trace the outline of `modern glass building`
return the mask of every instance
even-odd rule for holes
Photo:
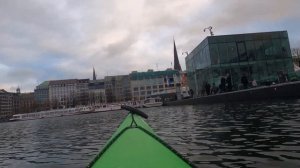
[[[35,101],[39,104],[43,104],[49,101],[49,81],[44,81],[44,82],[37,86],[36,87],[34,91],[34,95]]]
[[[199,95],[205,82],[208,82],[211,86],[214,82],[216,86],[219,86],[221,77],[229,74],[231,77],[233,90],[238,90],[239,86],[241,83],[241,77],[246,76],[251,83],[252,79],[257,81],[258,85],[268,84],[274,82],[278,83],[278,74],[285,74],[291,80],[292,78],[296,78],[293,65],[288,35],[287,31],[279,31],[277,32],[251,33],[249,34],[224,35],[220,36],[210,36],[205,39],[185,58],[187,70],[189,87],[193,89],[194,93]]]

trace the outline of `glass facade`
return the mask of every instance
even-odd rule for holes
[[[242,75],[248,79],[249,83],[254,80],[256,81],[258,85],[263,85],[275,82],[275,83],[279,82],[278,79],[279,74],[284,74],[289,78],[296,77],[294,71],[291,53],[287,31],[280,31],[278,32],[255,33],[247,34],[230,35],[220,36],[212,36],[208,37],[199,44],[186,58],[186,62],[188,77],[188,81],[190,88],[194,90],[196,94],[200,95],[205,83],[209,83],[212,87],[213,82],[217,86],[219,86],[222,77],[231,76],[232,90],[237,90],[240,88]]]

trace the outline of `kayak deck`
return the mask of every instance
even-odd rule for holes
[[[103,149],[98,155],[91,163],[88,167],[95,168],[161,168],[185,168],[194,167],[188,161],[183,158],[174,150],[166,144],[156,136],[151,128],[140,116],[133,114],[129,114],[108,142]]]

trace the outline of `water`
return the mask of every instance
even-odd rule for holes
[[[300,100],[288,100],[284,101],[261,102],[256,103],[200,105],[194,106],[164,107],[147,109],[143,109],[149,116],[148,122],[159,136],[166,142],[199,167],[265,167],[283,167],[287,168],[292,167],[300,167]],[[20,167],[27,168],[40,167],[44,168],[69,167],[78,168],[85,167],[101,149],[106,142],[126,115],[124,111],[112,112],[36,120],[7,123],[0,123],[0,167]]]

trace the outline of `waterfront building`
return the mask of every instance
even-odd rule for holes
[[[104,104],[106,103],[106,99],[105,88],[104,79],[99,79],[101,80],[91,80],[89,84],[89,104],[95,105],[100,104]]]
[[[3,119],[8,118],[17,113],[19,108],[19,106],[18,95],[15,93],[7,92],[6,90],[2,89],[0,89],[0,119]]]
[[[76,104],[79,105],[88,105],[89,99],[89,81],[91,80],[87,79],[78,79],[77,82],[77,87],[76,85],[77,93],[77,100],[78,100]]]
[[[144,100],[144,99],[153,95],[166,94],[175,94],[176,92],[176,85],[180,84],[180,78],[179,71],[177,70],[168,69],[164,71],[157,71],[149,70],[146,72],[141,72],[133,71],[130,75],[130,84],[131,88],[132,98],[133,101],[137,101]]]
[[[34,98],[37,105],[37,111],[48,110],[49,110],[50,106],[49,97],[49,81],[45,81],[43,82],[37,86],[36,87],[34,91]]]
[[[221,78],[230,78],[232,90],[238,90],[241,85],[241,80],[250,82],[255,80],[258,85],[262,85],[280,82],[284,82],[287,78],[290,80],[296,80],[297,76],[295,76],[288,36],[287,31],[279,31],[275,32],[255,33],[217,36],[210,36],[204,39],[185,59],[186,63],[189,87],[193,90],[196,95],[200,95],[203,91],[206,83],[213,85],[219,86]],[[285,78],[281,79],[279,78],[285,75]]]
[[[75,107],[73,106],[77,105],[87,105],[88,103],[88,89],[89,79],[68,79],[66,80],[59,80],[49,81],[49,100],[52,108]]]
[[[110,102],[115,102],[130,101],[131,99],[130,80],[130,79],[129,75],[120,75],[116,76],[106,76],[104,79],[105,90],[106,98],[107,102],[112,103]]]
[[[33,92],[29,92],[31,93],[20,93],[19,96],[19,108],[18,113],[30,113],[36,111],[37,103],[36,105],[35,97]]]

